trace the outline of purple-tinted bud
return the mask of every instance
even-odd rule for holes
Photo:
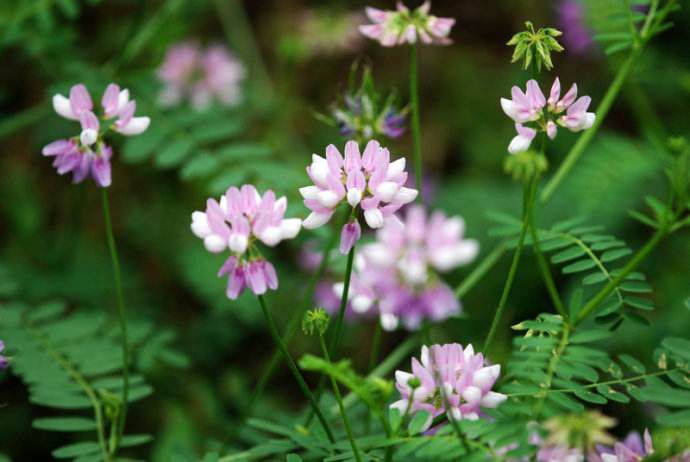
[[[339,248],[341,253],[344,255],[348,254],[352,248],[361,237],[361,227],[358,221],[356,220],[351,221],[343,226],[341,234],[340,246]]]

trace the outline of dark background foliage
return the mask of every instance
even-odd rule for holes
[[[155,362],[145,372],[156,393],[131,408],[129,424],[133,432],[151,432],[156,439],[136,455],[149,460],[185,460],[208,450],[240,448],[256,438],[238,419],[273,348],[254,299],[246,296],[233,303],[224,297],[224,282],[214,277],[221,258],[207,253],[189,230],[190,212],[202,207],[209,192],[217,193],[232,183],[250,180],[289,196],[291,215],[306,216],[294,188],[308,182],[303,170],[313,152],[321,153],[329,142],[342,143],[337,131],[313,118],[314,111],[324,112],[347,86],[347,76],[353,59],[371,64],[378,87],[397,90],[406,102],[407,49],[384,49],[372,42],[354,40],[349,49],[319,49],[313,43],[342,43],[337,27],[324,27],[321,35],[301,33],[299,26],[309,12],[332,18],[363,10],[365,1],[150,1],[4,0],[0,6],[0,265],[14,285],[13,296],[32,303],[63,299],[71,309],[114,312],[113,292],[98,191],[90,181],[74,187],[39,154],[43,144],[71,133],[71,126],[51,113],[50,96],[81,80],[96,89],[113,80],[130,87],[141,114],[152,115],[152,132],[159,123],[175,123],[187,110],[161,114],[154,104],[159,88],[153,74],[168,46],[189,36],[205,43],[226,42],[250,67],[245,104],[234,110],[220,112],[202,126],[215,125],[209,139],[187,148],[178,145],[198,133],[200,126],[178,127],[158,142],[130,141],[116,146],[111,196],[117,237],[124,266],[124,282],[129,316],[176,332],[175,346],[189,361]],[[503,44],[529,19],[538,25],[556,25],[557,1],[474,1],[436,0],[433,5],[435,15],[457,17],[452,47],[423,47],[420,60],[423,148],[427,179],[434,188],[433,206],[466,218],[468,236],[481,240],[481,259],[497,241],[488,236],[488,210],[518,212],[522,192],[501,169],[513,128],[498,106],[499,97],[508,95],[512,84],[524,82],[531,75],[509,62],[511,50]],[[689,135],[690,79],[690,14],[687,9],[674,14],[674,28],[654,40],[625,86],[602,130],[538,220],[546,225],[572,215],[584,215],[637,248],[650,231],[627,216],[628,209],[642,207],[644,195],[664,191],[662,160],[668,135]],[[681,232],[668,239],[643,265],[654,292],[655,311],[650,315],[651,329],[626,322],[608,348],[646,358],[662,336],[683,334],[690,330],[688,268],[690,241]],[[23,383],[8,372],[0,372],[0,452],[13,460],[44,460],[52,447],[69,442],[63,435],[36,432],[29,422],[45,411],[29,404]],[[481,342],[494,311],[509,263],[506,257],[463,299],[464,315],[432,329],[436,341]],[[574,81],[597,105],[622,57],[607,57],[597,45],[584,55],[566,51],[554,57],[555,70],[538,75],[545,87],[558,74],[565,86]],[[509,325],[548,310],[548,299],[531,256],[527,251],[501,328],[495,361],[504,361],[510,347]],[[308,276],[295,262],[301,244],[324,233],[303,232],[299,238],[272,251],[281,280],[281,289],[268,297],[281,325],[297,310],[296,297]],[[301,398],[286,369],[278,370],[256,412],[265,417],[298,410]],[[345,345],[357,368],[366,369],[373,322],[362,322],[346,328]],[[642,408],[609,404],[604,410],[621,421],[620,432],[645,426]],[[223,149],[236,149],[236,154],[206,170],[188,166],[199,153],[212,157]],[[557,166],[577,136],[562,131],[548,154],[551,165]],[[299,334],[292,348],[296,356],[316,350],[313,341]],[[388,144],[396,155],[410,154],[411,142],[408,135]],[[384,353],[396,345],[407,333],[398,332],[384,336]],[[594,25],[605,2],[593,2],[588,16]],[[471,266],[447,276],[451,285],[460,282]],[[571,281],[559,274],[557,283],[567,293]],[[373,2],[372,6],[391,7],[390,2]]]

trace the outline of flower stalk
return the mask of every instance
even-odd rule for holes
[[[416,189],[421,192],[422,190],[422,164],[421,141],[420,116],[418,86],[418,45],[415,43],[410,46],[410,93],[411,115],[411,121],[413,140],[413,151],[414,159],[415,181]],[[421,194],[417,197],[421,199]]]
[[[126,322],[125,306],[121,280],[121,271],[112,225],[108,192],[107,188],[103,188],[102,191],[103,210],[107,240],[110,255],[113,268],[116,298],[117,313],[121,334],[123,370],[123,384],[121,397],[122,401],[121,410],[111,451],[114,454],[117,450],[123,435],[126,420],[129,389],[129,365],[130,349],[128,341],[127,320]]]

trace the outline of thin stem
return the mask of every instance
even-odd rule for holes
[[[551,387],[554,374],[559,361],[569,343],[570,327],[570,323],[565,323],[562,333],[562,337],[560,342],[549,362],[547,369],[547,376],[544,385],[544,390],[547,392]],[[538,418],[541,413],[546,396],[546,392],[536,404],[534,413],[535,419]]]
[[[370,354],[369,364],[368,371],[372,371],[379,359],[382,335],[382,328],[380,323],[377,319],[375,327]]]
[[[533,208],[530,208],[528,216],[529,227],[532,239],[533,250],[535,254],[543,278],[550,296],[558,313],[568,322],[569,317],[558,292],[552,275],[548,265],[540,248],[538,231],[535,225],[534,214]],[[534,181],[538,183],[538,175]]]
[[[329,352],[332,357],[336,358],[337,356],[345,313],[348,301],[350,284],[356,247],[354,244],[348,255],[343,288],[343,292],[341,298],[340,305],[334,331],[329,344]]]
[[[592,140],[605,119],[612,105],[634,66],[642,53],[643,47],[639,46],[634,48],[616,74],[612,82],[596,110],[596,116],[595,121],[592,127],[582,133],[554,175],[549,181],[545,187],[541,195],[541,201],[546,203],[560,185],[589,145]]]
[[[418,45],[415,43],[410,46],[410,90],[411,116],[413,143],[413,151],[415,170],[415,176],[416,188],[419,192],[418,197],[420,201],[422,197],[422,164],[421,141],[418,86]]]
[[[621,283],[648,255],[659,243],[667,234],[667,227],[663,226],[658,229],[652,237],[631,259],[616,275],[616,277],[609,281],[580,311],[574,325],[578,325],[586,319]]]
[[[315,399],[288,350],[280,335],[276,324],[268,308],[262,295],[257,295],[257,298],[264,314],[269,328],[269,332],[278,348],[282,354],[289,368],[302,392],[309,402],[313,410],[320,422],[331,444],[335,442],[332,432]]]
[[[120,326],[122,346],[123,370],[122,407],[116,438],[114,442],[113,453],[117,451],[118,446],[123,434],[125,425],[128,405],[129,381],[129,359],[130,353],[128,339],[124,299],[121,280],[121,273],[119,260],[112,226],[109,202],[108,189],[102,187],[103,210],[108,246],[113,267],[117,307],[117,314]]]
[[[527,231],[529,227],[528,218],[533,205],[536,188],[536,182],[532,181],[530,185],[526,183],[523,195],[523,220],[520,234],[509,272],[504,287],[499,303],[483,348],[484,353],[487,354],[490,346],[494,338],[501,318],[506,305],[511,288],[517,271],[517,267],[521,256]]]
[[[476,266],[472,272],[466,277],[463,280],[455,289],[455,295],[458,299],[462,297],[473,288],[494,265],[500,260],[507,250],[506,242],[502,241],[488,254],[480,264]]]
[[[335,378],[331,374],[330,378],[335,397],[338,405],[346,432],[356,460],[358,462],[362,460],[352,431],[350,426],[349,419],[346,413],[339,387]],[[330,358],[323,335],[324,334],[319,334],[319,341],[322,352],[327,362],[330,363]]]
[[[317,269],[313,272],[303,293],[299,303],[301,308],[295,311],[288,324],[283,334],[283,340],[286,345],[290,343],[297,331],[306,310],[308,309],[313,298],[314,291],[317,284],[322,278],[328,266],[330,253],[337,243],[338,231],[342,226],[349,215],[349,210],[331,232],[327,242],[322,251],[322,258]],[[254,406],[262,394],[280,359],[281,355],[280,351],[276,350],[263,371],[258,381],[253,394],[247,407],[246,414],[250,414]]]

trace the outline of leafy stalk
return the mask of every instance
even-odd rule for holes
[[[501,318],[517,271],[517,267],[521,256],[529,224],[528,217],[532,214],[531,210],[534,204],[534,200],[538,178],[536,175],[531,182],[525,184],[523,196],[523,217],[521,229],[517,247],[514,253],[511,265],[503,290],[500,300],[483,347],[483,350],[486,354],[494,338]]]
[[[120,265],[112,226],[109,202],[108,192],[107,188],[102,188],[103,210],[108,246],[113,267],[118,321],[120,325],[122,347],[123,369],[122,406],[119,421],[117,425],[117,431],[113,443],[113,453],[117,450],[123,434],[126,420],[128,402],[129,384],[129,360],[130,352],[128,340],[127,325],[125,310],[124,298],[122,289]]]
[[[561,357],[569,343],[570,335],[570,324],[565,321],[563,330],[561,334],[562,336],[558,346],[554,352],[549,362],[547,369],[547,376],[544,385],[544,391],[541,399],[537,403],[534,414],[536,419],[540,414],[547,394],[551,387],[554,374]]]
[[[418,198],[421,200],[422,196],[422,165],[421,142],[418,85],[418,46],[417,43],[410,45],[410,93],[411,115],[413,142],[413,150],[415,169],[415,180],[416,188],[419,192]]]
[[[267,322],[270,334],[279,350],[283,356],[300,389],[309,402],[315,415],[317,416],[331,444],[335,442],[331,429],[322,413],[314,396],[311,392],[300,372],[294,360],[287,349],[285,344],[280,336],[277,326],[268,308],[262,295],[256,295]]]
[[[335,377],[331,375],[330,378],[333,390],[341,415],[346,432],[356,461],[361,462],[362,459],[357,446],[349,421],[345,408],[343,404],[342,397]],[[330,356],[322,333],[319,333],[319,341],[322,352],[326,361],[330,363]]]

